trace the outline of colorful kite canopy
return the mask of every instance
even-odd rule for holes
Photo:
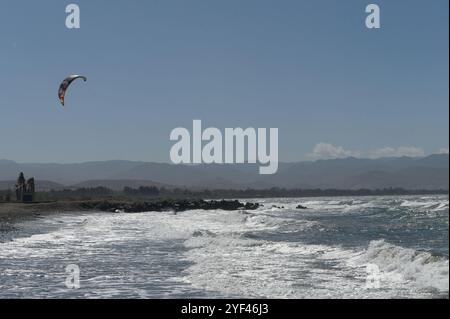
[[[64,106],[64,101],[66,92],[68,88],[73,81],[77,79],[83,79],[86,83],[87,79],[85,76],[77,75],[72,75],[68,77],[61,83],[61,84],[59,88],[58,95],[60,101],[63,106]]]

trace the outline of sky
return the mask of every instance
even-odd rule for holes
[[[203,127],[279,128],[279,157],[281,161],[342,157],[419,156],[448,151],[449,140],[448,43],[448,1],[314,0],[220,0],[179,0],[114,0],[44,1],[2,0],[0,4],[0,158],[24,162],[56,162],[65,163],[116,159],[167,162],[173,142],[169,140],[170,132],[177,127],[192,129],[192,120],[201,119]],[[67,95],[64,109],[58,102],[57,92],[60,82],[69,74],[82,74],[88,77],[88,82],[74,82]],[[67,29],[65,7],[71,3],[79,4],[81,12],[81,29]],[[367,29],[365,7],[371,3],[377,3],[381,10],[381,29]]]

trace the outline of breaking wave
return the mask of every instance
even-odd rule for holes
[[[367,249],[363,254],[361,259],[369,263],[377,265],[384,280],[388,280],[397,281],[404,284],[409,284],[419,288],[430,289],[435,289],[436,291],[448,294],[449,288],[449,260],[442,256],[437,256],[427,252],[423,252],[401,247],[387,243],[382,239],[377,241],[372,241]]]
[[[385,197],[274,199],[257,200],[265,205],[254,211],[187,211],[176,214],[151,212],[135,214],[75,214],[50,217],[19,226],[23,234],[10,241],[0,243],[0,297],[76,297],[193,298],[197,297],[328,298],[448,298],[449,284],[448,239],[448,196],[387,196]],[[78,263],[83,273],[82,289],[76,291],[64,289],[64,266],[68,263]],[[380,287],[367,287],[369,265],[376,266]],[[28,228],[47,230],[45,232],[25,234]],[[304,209],[295,208],[300,204],[308,208]]]

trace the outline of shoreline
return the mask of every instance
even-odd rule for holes
[[[0,233],[7,233],[15,228],[11,225],[24,221],[32,220],[41,217],[79,211],[80,212],[87,212],[74,205],[67,203],[50,202],[52,203],[32,203],[28,204],[20,203],[0,203]]]
[[[243,203],[237,200],[218,200],[207,201],[200,199],[184,199],[180,200],[161,199],[152,201],[102,200],[68,201],[41,202],[31,203],[0,202],[0,231],[2,231],[1,223],[10,223],[32,218],[58,214],[82,212],[136,213],[150,211],[154,211],[158,212],[169,211],[178,212],[182,211],[199,209],[206,210],[220,209],[225,210],[236,210],[240,209],[253,210],[258,208],[261,205],[257,203]]]
[[[147,200],[141,199],[123,199],[118,198],[79,200],[67,200],[45,201],[29,203],[9,202],[0,202],[0,231],[2,231],[1,223],[27,219],[35,217],[68,213],[85,212],[136,213],[150,211],[162,212],[163,211],[171,211],[175,212],[198,209],[209,210],[217,209],[228,210],[236,210],[241,209],[254,210],[263,205],[255,201],[267,198],[265,197],[243,198],[229,198],[225,197],[219,200],[211,198],[207,200],[201,199],[173,198],[155,198]],[[339,197],[348,197],[347,196],[307,196],[303,197],[279,196],[269,197],[274,199],[281,198],[298,198]],[[356,197],[391,196],[416,196],[419,194],[406,194],[404,195],[394,194],[388,195],[356,195]],[[434,194],[439,195],[448,196],[448,193]],[[247,199],[253,202],[240,202]],[[421,194],[424,196],[431,194]]]
[[[42,214],[52,214],[59,213],[76,210],[79,207],[76,202],[47,202],[27,203],[5,202],[0,204],[0,219],[4,219],[10,217],[24,217]]]
[[[229,210],[246,209],[250,210],[258,208],[260,205],[256,203],[242,203],[236,200],[207,201],[203,200],[160,200],[162,199],[149,202],[139,201],[127,201],[109,200],[95,201],[91,200],[87,201],[65,201],[43,202],[28,203],[6,202],[0,202],[0,242],[10,239],[10,235],[18,230],[17,224],[22,222],[31,221],[48,216],[79,213],[135,213],[151,211],[163,212],[164,211],[173,211],[176,215],[176,212],[188,210],[199,209],[207,210],[218,209]]]

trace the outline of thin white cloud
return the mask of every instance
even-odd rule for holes
[[[442,148],[438,150],[438,154],[449,154],[449,149],[448,147],[446,148]]]
[[[401,157],[405,156],[410,157],[420,157],[425,156],[425,152],[422,148],[411,146],[401,146],[396,148],[392,147],[384,147],[379,149],[371,150],[365,153],[359,150],[348,150],[341,146],[321,142],[321,143],[316,144],[312,152],[307,154],[307,158],[312,160],[325,159],[334,159],[351,157],[364,158],[371,158],[373,159],[385,157]],[[440,150],[445,152],[445,149]],[[448,148],[446,151],[448,152]]]
[[[312,152],[307,155],[308,158],[313,160],[324,159],[331,159],[351,157],[360,157],[360,153],[356,151],[347,150],[340,146],[336,146],[331,144],[325,143],[319,143],[315,145],[315,146]]]
[[[389,147],[385,147],[380,149],[374,150],[369,151],[368,157],[372,158],[391,157],[404,157],[402,156],[411,157],[420,157],[425,156],[425,153],[423,149],[417,147],[411,146],[402,146],[397,148]]]

